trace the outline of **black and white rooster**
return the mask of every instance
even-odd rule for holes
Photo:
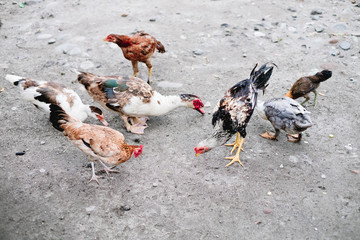
[[[225,166],[229,166],[238,161],[242,167],[242,164],[239,157],[246,135],[246,129],[247,125],[250,120],[256,105],[258,92],[260,90],[264,91],[267,86],[267,83],[272,73],[273,66],[267,66],[267,63],[263,65],[256,71],[257,63],[250,74],[250,78],[241,81],[236,84],[227,91],[224,97],[221,98],[213,112],[212,123],[214,130],[210,137],[200,142],[195,148],[196,156],[208,151],[216,147],[225,144],[236,132],[236,141],[232,144],[226,144],[226,146],[233,146],[231,153],[238,147],[237,153],[233,156],[224,158],[232,161]]]

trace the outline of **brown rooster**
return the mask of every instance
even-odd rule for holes
[[[107,127],[83,123],[65,113],[65,111],[59,106],[51,104],[50,107],[50,120],[55,128],[63,132],[64,135],[81,150],[85,153],[90,156],[90,158],[92,169],[92,176],[89,182],[95,181],[99,184],[98,178],[102,178],[95,174],[94,160],[97,160],[103,166],[104,170],[108,175],[111,172],[119,172],[105,165],[105,163],[115,165],[125,162],[131,158],[132,154],[136,157],[142,153],[143,146],[129,145],[125,142],[124,137],[120,132]]]
[[[133,71],[133,75],[135,78],[138,72],[139,72],[138,67],[138,61],[145,63],[149,71],[148,83],[151,84],[151,77],[152,69],[151,58],[154,53],[156,48],[160,53],[165,53],[165,49],[161,42],[156,40],[154,37],[148,34],[141,31],[130,37],[125,35],[111,34],[107,36],[103,41],[112,42],[118,45],[122,49],[124,57],[132,62]]]
[[[308,95],[311,92],[313,92],[315,96],[314,99],[313,106],[315,106],[317,95],[316,89],[319,87],[320,83],[328,79],[332,76],[332,72],[328,70],[324,70],[320,72],[319,72],[312,76],[310,76],[302,77],[295,82],[292,87],[289,91],[285,96],[294,99],[296,99],[300,97],[305,97],[306,99],[305,101],[300,104],[302,105],[307,102],[310,98]]]

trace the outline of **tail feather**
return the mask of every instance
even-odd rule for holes
[[[5,77],[5,79],[17,86],[20,80],[26,79],[24,77],[13,75],[7,74]]]
[[[164,53],[165,51],[165,47],[163,45],[160,41],[157,41],[156,49],[161,53]]]
[[[273,66],[267,66],[268,63],[266,63],[260,67],[259,70],[255,71],[257,64],[256,65],[252,71],[250,77],[252,84],[257,90],[263,90],[268,86],[267,83],[271,76],[273,70]],[[275,64],[272,65],[276,66]]]
[[[62,132],[65,128],[66,127],[66,123],[73,122],[77,121],[77,120],[69,116],[61,107],[57,105],[51,104],[50,107],[50,121],[51,121],[54,128]]]

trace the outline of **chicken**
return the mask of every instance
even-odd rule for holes
[[[246,137],[246,127],[251,118],[256,105],[258,92],[260,90],[264,91],[267,86],[267,83],[273,71],[273,66],[269,67],[266,64],[262,65],[256,72],[257,63],[250,75],[249,79],[242,80],[229,89],[217,104],[212,115],[212,124],[214,128],[212,135],[198,144],[195,148],[196,156],[211,150],[216,147],[225,144],[236,132],[236,141],[232,144],[228,144],[225,146],[233,146],[231,153],[237,148],[238,149],[235,155],[231,157],[227,157],[224,159],[232,160],[225,166],[231,166],[234,162],[238,162],[242,166],[239,155]]]
[[[66,113],[75,118],[81,121],[85,121],[88,116],[92,117],[99,120],[103,125],[107,126],[108,124],[104,117],[102,110],[97,107],[93,106],[85,105],[80,98],[76,92],[69,88],[68,88],[61,84],[54,82],[38,81],[13,75],[6,75],[6,79],[12,83],[20,88],[22,97],[27,101],[31,102],[36,107],[46,112],[51,113],[49,108],[50,104],[58,105],[63,108]]]
[[[78,81],[85,86],[86,89],[90,96],[104,107],[120,114],[128,131],[138,134],[143,134],[144,130],[147,126],[146,121],[148,120],[147,116],[158,116],[166,113],[178,107],[188,107],[198,111],[202,114],[204,114],[204,110],[202,109],[204,105],[200,98],[191,94],[184,94],[169,96],[165,96],[153,90],[151,86],[139,78],[123,76],[99,76],[89,73],[82,72],[78,76]]]
[[[161,42],[156,40],[154,37],[148,34],[141,31],[142,32],[138,32],[131,37],[125,35],[111,34],[107,36],[103,41],[112,42],[118,45],[121,49],[123,53],[124,57],[132,62],[133,72],[133,76],[136,77],[138,72],[139,72],[138,67],[138,62],[142,62],[146,64],[149,72],[148,83],[151,84],[151,79],[152,69],[151,58],[154,53],[156,48],[160,53],[165,53],[165,49]]]
[[[316,103],[317,94],[316,89],[319,87],[320,83],[328,79],[332,76],[332,72],[328,70],[324,70],[320,72],[319,72],[312,76],[310,76],[302,77],[295,82],[292,87],[286,95],[285,93],[285,97],[290,97],[288,98],[296,99],[300,97],[305,97],[306,99],[305,101],[300,104],[302,105],[304,104],[311,98],[307,95],[311,92],[315,94],[313,105],[314,107]]]
[[[275,130],[275,134],[267,132],[260,135],[265,138],[273,140],[277,140],[277,136],[279,135],[281,129],[285,131],[290,142],[297,142],[301,140],[301,133],[313,125],[310,118],[309,113],[305,108],[296,101],[290,98],[286,97],[282,97],[280,98],[276,98],[270,99],[265,102],[259,100],[257,105],[256,110],[259,114],[264,120],[269,120],[273,126]]]
[[[60,131],[77,147],[86,154],[90,156],[90,158],[92,169],[92,176],[89,182],[96,181],[99,185],[99,176],[95,174],[95,170],[94,161],[96,160],[103,166],[104,170],[108,175],[111,172],[120,172],[113,169],[104,164],[118,165],[130,159],[133,154],[136,158],[142,153],[143,145],[138,146],[134,145],[129,145],[125,142],[124,137],[120,132],[107,127],[83,123],[65,113],[63,109],[57,105],[50,104],[50,120],[55,128]]]

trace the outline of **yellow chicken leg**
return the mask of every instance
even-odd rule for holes
[[[151,84],[151,76],[152,72],[152,68],[153,67],[149,68],[149,73],[148,84]]]
[[[239,132],[237,132],[236,139],[234,143],[230,144],[225,144],[225,146],[233,146],[233,150],[232,148],[231,153],[233,153],[235,149],[239,147],[240,145],[240,136]],[[241,151],[245,151],[242,149],[241,147]]]
[[[241,162],[239,157],[240,153],[241,149],[242,151],[242,146],[245,140],[245,138],[241,138],[238,142],[238,143],[236,142],[233,144],[238,145],[238,149],[235,155],[236,156],[230,157],[226,157],[224,158],[232,161],[225,166],[227,167],[231,165],[235,162],[239,162],[240,165],[243,166],[242,162]],[[238,138],[237,139],[238,141]]]

